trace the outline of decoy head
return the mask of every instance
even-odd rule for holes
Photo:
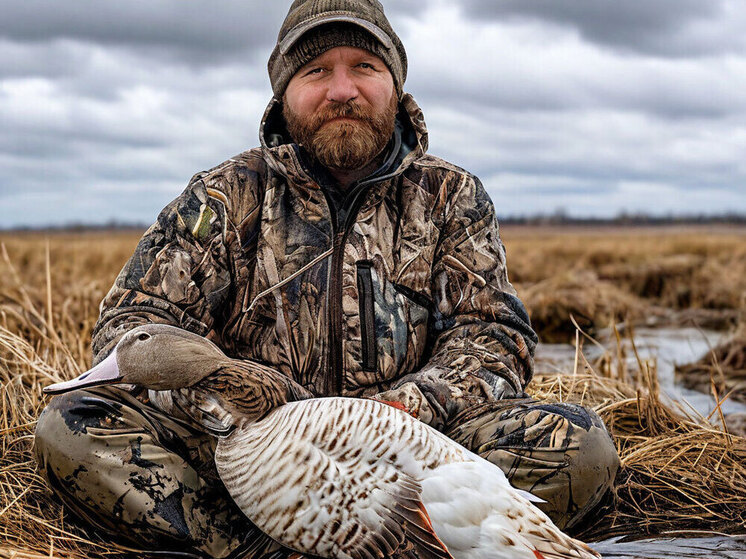
[[[51,385],[43,389],[45,393],[57,394],[80,388],[119,383],[133,384],[154,390],[172,390],[192,386],[230,361],[216,345],[202,336],[172,326],[156,324],[150,324],[135,328],[124,335],[108,357],[75,379]]]

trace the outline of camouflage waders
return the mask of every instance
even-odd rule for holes
[[[37,460],[50,485],[68,507],[96,527],[145,549],[195,550],[210,557],[261,557],[281,549],[247,520],[231,500],[218,478],[212,460],[216,440],[148,404],[143,394],[137,397],[120,388],[102,387],[56,396],[38,420],[36,435]],[[515,486],[526,489],[548,501],[543,507],[560,527],[571,527],[596,505],[612,483],[620,463],[610,437],[596,414],[579,406],[564,404],[541,404],[528,399],[511,399],[477,405],[459,414],[445,430],[449,436],[502,468]]]

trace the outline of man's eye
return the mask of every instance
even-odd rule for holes
[[[314,68],[307,71],[306,75],[310,75],[319,74],[322,72],[322,68]]]
[[[359,67],[366,69],[371,69],[375,70],[375,68],[372,64],[364,62],[359,64]]]

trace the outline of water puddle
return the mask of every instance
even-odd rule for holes
[[[694,328],[642,328],[635,331],[635,346],[641,360],[656,360],[659,381],[664,398],[682,404],[685,409],[693,410],[707,418],[715,408],[716,403],[713,396],[686,388],[675,382],[674,372],[675,366],[696,361],[724,339],[726,335],[721,332],[702,330]],[[544,372],[569,372],[573,370],[575,359],[575,347],[569,344],[539,344],[536,354],[537,370]],[[623,338],[622,346],[631,370],[637,369],[637,362],[629,338]],[[746,413],[746,404],[728,400],[722,403],[722,413]],[[605,349],[613,354],[617,353],[617,342],[612,333],[601,334],[599,341]],[[583,351],[588,361],[592,362],[603,353],[602,349],[586,341]]]
[[[731,537],[727,536],[717,536],[702,538],[660,538],[626,542],[622,542],[617,539],[592,544],[592,547],[602,555],[604,559],[667,559],[671,558],[682,559],[746,559],[746,539],[742,536]]]

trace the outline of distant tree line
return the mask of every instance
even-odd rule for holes
[[[537,214],[524,216],[514,215],[499,217],[500,223],[507,225],[554,225],[558,226],[567,225],[607,226],[655,226],[678,225],[746,225],[746,214],[730,213],[716,215],[710,214],[683,214],[651,215],[640,213],[631,213],[623,212],[614,217],[582,217],[572,216],[559,209],[551,214]]]
[[[0,228],[0,231],[13,232],[48,232],[52,233],[61,232],[69,233],[98,232],[134,232],[146,230],[151,224],[128,222],[110,221],[99,224],[91,224],[74,222],[60,225],[48,226],[21,226],[9,228]]]
[[[649,215],[641,213],[629,213],[623,212],[614,217],[583,217],[571,216],[561,209],[549,214],[543,214],[498,216],[500,223],[505,225],[564,226],[655,226],[678,225],[746,225],[746,214],[734,213],[729,213],[717,215],[709,214]],[[102,224],[71,223],[57,226],[28,226],[8,228],[0,228],[0,231],[11,232],[65,232],[69,233],[84,232],[131,232],[144,231],[150,224],[143,223],[110,221]]]

